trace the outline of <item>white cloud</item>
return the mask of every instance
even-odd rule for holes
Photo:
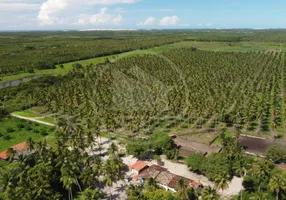
[[[105,22],[111,24],[119,24],[123,18],[120,14],[116,16],[111,15],[106,13],[106,9],[101,10],[99,14],[81,14],[83,10],[87,10],[93,8],[90,6],[101,5],[126,4],[137,3],[139,0],[46,0],[41,6],[38,16],[38,20],[41,25],[50,25],[64,23],[71,24],[75,24],[75,21],[77,21],[77,24],[102,24]],[[80,15],[80,18],[76,17]]]
[[[179,20],[180,19],[176,16],[167,16],[165,17],[160,20],[160,21],[159,25],[164,26],[174,26],[178,24]]]
[[[17,2],[8,2],[10,3],[3,1],[5,2],[1,2],[0,0],[0,9],[1,13],[3,11],[12,12],[25,11],[29,11],[38,10],[40,6],[40,4],[32,4]]]
[[[141,22],[137,25],[140,26],[149,26],[154,24],[155,22],[156,21],[154,17],[150,17],[148,18],[143,22]]]
[[[119,25],[123,19],[123,17],[119,14],[115,16],[116,15],[106,14],[107,8],[102,8],[99,13],[91,15],[89,14],[84,14],[80,15],[80,16],[77,22],[78,25],[89,25],[87,24],[96,25],[107,25],[112,24]]]
[[[209,27],[215,25],[212,23],[207,23],[203,24],[205,23],[202,23],[198,24],[198,26],[203,27]]]
[[[41,5],[40,11],[38,15],[38,19],[40,24],[43,25],[51,25],[57,22],[60,22],[64,19],[61,19],[56,16],[57,14],[58,13],[68,7],[69,4],[68,4],[67,0],[48,0]]]

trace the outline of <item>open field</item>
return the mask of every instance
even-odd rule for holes
[[[9,118],[5,118],[0,121],[0,151],[2,151],[12,146],[25,141],[26,141],[30,136],[33,140],[38,141],[45,137],[51,137],[53,133],[54,129],[55,128],[23,120],[12,117]]]
[[[45,122],[56,125],[57,121],[58,120],[54,118],[52,114],[46,113],[45,109],[42,107],[33,107],[33,108],[26,110],[14,112],[11,114],[14,115],[22,117],[30,118],[32,120],[37,120],[37,121],[45,123]]]

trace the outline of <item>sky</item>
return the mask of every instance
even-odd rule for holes
[[[206,29],[213,28],[286,28],[286,0],[0,0],[0,30],[67,30],[74,29],[78,30],[95,29],[195,29],[202,28]]]

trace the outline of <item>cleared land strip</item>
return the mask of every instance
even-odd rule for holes
[[[11,116],[22,119],[31,121],[46,125],[48,126],[57,127],[57,125],[50,123],[41,121],[41,120],[33,118],[27,117],[25,117],[11,113]]]

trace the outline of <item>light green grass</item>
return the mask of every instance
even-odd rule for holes
[[[1,119],[0,124],[0,131],[1,135],[3,135],[0,139],[0,152],[1,152],[12,146],[22,142],[28,141],[27,140],[30,136],[33,140],[38,141],[44,138],[44,137],[41,133],[41,132],[45,132],[48,134],[49,138],[53,138],[53,132],[54,128],[47,126],[27,121],[12,117],[10,118]],[[4,140],[3,136],[7,134],[11,136],[11,139],[7,140]],[[6,129],[10,128],[14,129],[14,132],[8,133]],[[24,125],[24,128],[19,128],[18,125],[20,124]]]
[[[47,115],[47,113],[45,113],[45,108],[41,107],[34,107],[32,108],[27,110],[14,112],[12,114],[33,119],[35,119],[42,122],[47,122],[53,124],[57,124],[57,120],[53,119],[55,118],[50,115]]]
[[[25,117],[33,118],[40,117],[40,115],[30,110],[26,110],[24,111],[18,111],[13,113],[13,114]]]
[[[39,118],[38,120],[43,122],[47,122],[53,124],[57,124],[57,120],[51,117],[42,117],[44,118]]]

